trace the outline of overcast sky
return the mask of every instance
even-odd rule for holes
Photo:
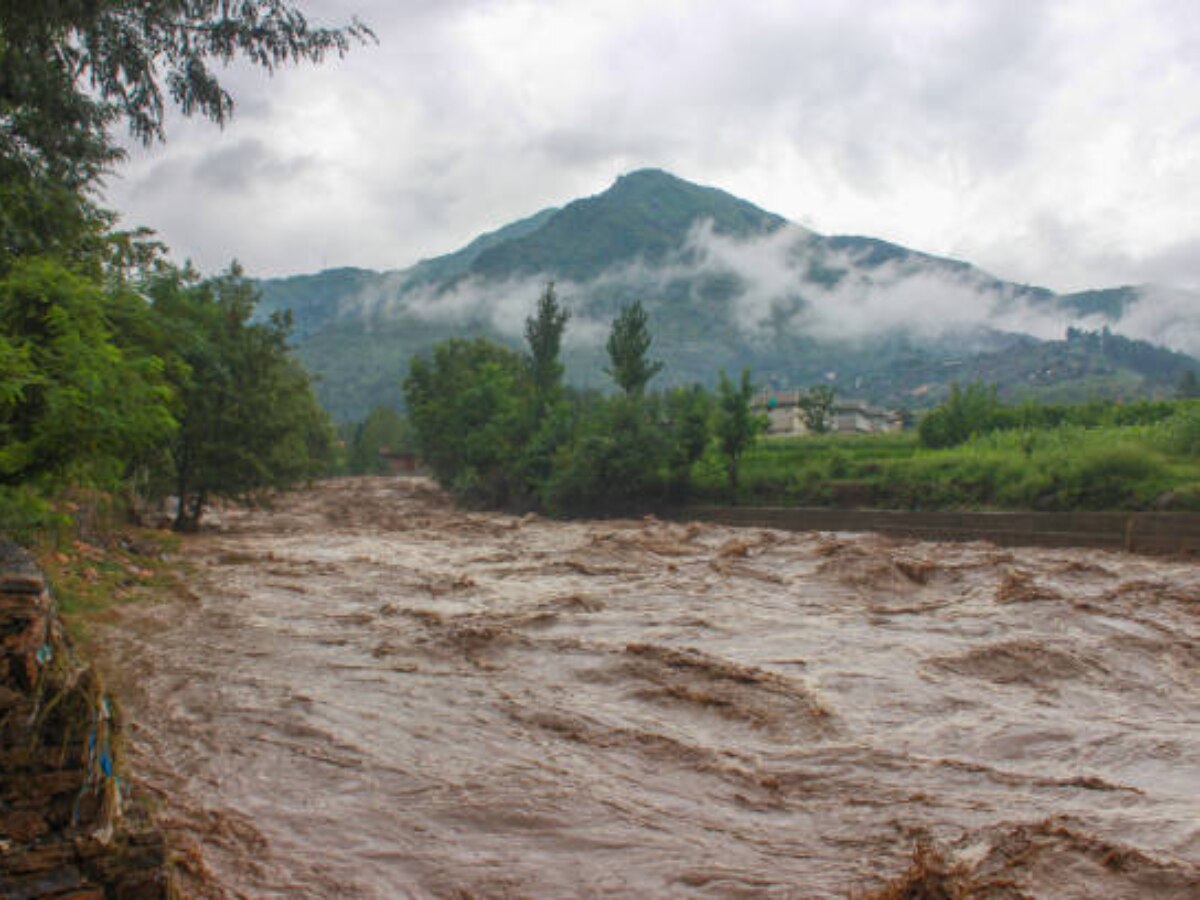
[[[238,107],[229,127],[172,118],[167,145],[135,151],[108,184],[107,198],[128,224],[155,227],[177,255],[213,272],[236,257],[255,275],[297,274],[345,264],[387,270],[456,249],[480,233],[544,208],[603,191],[621,172],[651,166],[721,188],[819,232],[865,234],[976,263],[999,276],[1062,290],[1150,282],[1200,289],[1200,3],[1195,0],[960,0],[533,0],[295,0],[313,21],[332,24],[356,14],[375,30],[379,44],[354,50],[345,60],[281,71],[271,78],[238,67],[225,76]]]

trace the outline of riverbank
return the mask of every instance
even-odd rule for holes
[[[922,447],[916,432],[875,435],[820,435],[762,439],[742,459],[737,500],[739,505],[837,509],[876,509],[914,511],[1096,512],[1100,511],[1200,513],[1200,458],[1196,438],[1172,420],[1154,425],[1066,426],[979,434],[959,446],[937,449]],[[692,494],[696,503],[725,506],[730,500],[724,469],[717,458],[707,457],[696,466]],[[1200,411],[1180,422],[1200,422]]]
[[[1074,512],[1052,513],[1014,512],[916,512],[910,511],[749,506],[691,506],[671,513],[671,518],[717,522],[733,526],[771,528],[805,532],[867,532],[903,538],[939,541],[987,541],[1002,546],[1051,547],[1088,547],[1152,555],[1200,556],[1200,514],[1137,512]]]

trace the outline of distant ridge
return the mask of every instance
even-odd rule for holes
[[[604,192],[541,211],[479,236],[460,250],[387,273],[347,268],[262,281],[262,314],[285,308],[293,310],[299,354],[321,376],[317,392],[338,419],[360,419],[373,404],[400,405],[401,382],[410,358],[449,336],[483,336],[518,346],[524,321],[546,281],[555,280],[573,315],[564,349],[570,382],[604,387],[602,339],[618,306],[639,298],[650,312],[656,353],[667,362],[660,384],[713,381],[719,368],[734,372],[747,365],[759,383],[785,388],[827,380],[845,394],[892,406],[920,407],[937,401],[951,381],[989,380],[1009,395],[1055,398],[1166,396],[1187,369],[1200,369],[1194,357],[1153,343],[1200,331],[1184,327],[1200,308],[1200,297],[1129,286],[1059,295],[1040,287],[1005,282],[963,261],[933,256],[868,236],[822,236],[719,189],[694,184],[656,168],[623,174]],[[1104,326],[1117,333],[1095,346],[1078,338]],[[1120,333],[1124,321],[1134,322],[1148,340],[1136,340]]]

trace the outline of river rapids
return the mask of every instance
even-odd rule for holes
[[[974,897],[1200,897],[1200,565],[1097,551],[1020,549],[641,520],[563,522],[460,511],[426,480],[376,478],[334,481],[279,498],[269,510],[228,510],[219,530],[188,540],[183,551],[194,567],[189,596],[159,605],[128,606],[100,635],[105,667],[130,725],[130,761],[177,847],[185,892],[200,897],[309,897],[872,896],[907,871],[918,847],[933,848]]]

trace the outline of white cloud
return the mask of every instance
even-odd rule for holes
[[[718,278],[736,287],[729,300],[729,320],[746,340],[770,339],[780,332],[826,340],[872,339],[902,331],[918,339],[954,337],[972,343],[986,330],[1027,334],[1043,339],[1061,339],[1069,325],[1094,330],[1110,324],[1119,334],[1153,341],[1191,354],[1200,354],[1200,318],[1196,314],[1197,295],[1164,288],[1148,288],[1120,321],[1113,324],[1100,316],[1081,317],[1058,307],[1050,297],[1037,297],[996,281],[976,269],[927,258],[902,257],[879,264],[868,259],[869,247],[831,249],[796,225],[750,239],[716,234],[710,221],[694,226],[680,252],[657,263],[633,260],[586,282],[557,281],[558,296],[573,315],[566,339],[570,348],[601,346],[611,327],[609,306],[613,296],[646,298],[649,306],[680,282],[690,284],[698,302],[707,280]],[[346,311],[367,317],[407,317],[462,326],[483,325],[518,343],[550,274],[534,273],[500,282],[466,278],[450,286],[408,286],[406,273],[399,272],[347,302]]]
[[[1200,270],[1182,250],[1200,244],[1200,22],[1191,0],[1137,0],[825,2],[682,0],[391,2],[380,0],[298,0],[314,19],[336,23],[357,11],[379,34],[380,46],[355,49],[345,61],[281,72],[272,80],[236,67],[228,77],[240,107],[227,131],[173,119],[169,145],[135,153],[108,195],[130,222],[156,226],[177,251],[212,269],[237,256],[259,274],[291,274],[340,264],[395,269],[465,244],[472,236],[549,205],[599,191],[622,171],[651,164],[731,192],[822,232],[871,234],[929,252],[968,259],[1000,275],[1063,290],[1163,280],[1200,289]],[[263,168],[228,168],[253,147]]]

